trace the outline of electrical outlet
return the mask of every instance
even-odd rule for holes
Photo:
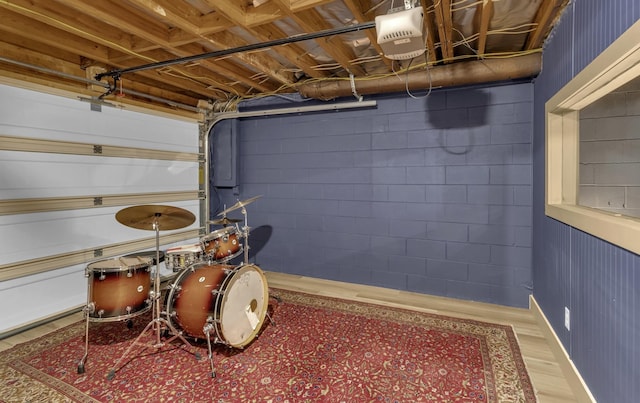
[[[570,311],[568,307],[565,307],[564,310],[564,325],[566,329],[570,331]]]

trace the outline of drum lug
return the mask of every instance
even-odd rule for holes
[[[102,317],[104,314],[105,313],[104,309],[101,309],[97,311],[97,314],[99,318],[103,318]]]
[[[94,312],[95,310],[95,303],[93,302],[91,302],[87,304],[84,309],[85,313],[86,314],[90,314]]]
[[[129,270],[127,273],[127,277],[130,278],[133,276],[133,272],[132,274]]]
[[[127,306],[126,309],[127,314],[131,314],[133,308],[131,306]]]
[[[223,268],[223,273],[224,271],[225,275],[229,275],[229,274],[233,273],[233,269],[229,269],[225,268],[224,270]]]
[[[106,276],[104,272],[101,272],[99,278],[100,281],[102,281],[106,279]]]
[[[220,294],[224,295],[224,291],[220,291],[216,289],[213,289],[211,292],[213,296],[222,295]]]

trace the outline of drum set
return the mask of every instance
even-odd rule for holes
[[[274,323],[268,313],[269,291],[265,275],[259,267],[248,262],[248,239],[250,230],[245,206],[257,200],[260,195],[237,203],[218,214],[223,218],[209,221],[208,224],[224,226],[200,238],[200,242],[171,248],[162,253],[159,249],[159,232],[187,227],[195,221],[195,216],[189,211],[172,206],[144,205],[125,208],[116,213],[116,219],[122,224],[133,228],[156,231],[156,254],[146,252],[98,261],[88,265],[84,273],[88,279],[85,312],[85,351],[76,371],[84,374],[89,342],[89,322],[127,321],[127,327],[132,327],[132,318],[153,311],[152,319],[109,371],[106,379],[113,379],[120,364],[136,345],[159,349],[177,339],[192,350],[197,361],[201,358],[187,339],[206,340],[211,368],[211,376],[215,377],[212,344],[222,344],[228,347],[243,349],[256,337],[267,317]],[[159,267],[163,257],[167,269],[173,271],[168,287],[161,289]],[[227,218],[227,213],[240,209],[245,220]],[[231,260],[244,253],[244,262],[238,265],[229,264]],[[141,342],[147,333],[153,333],[153,341]],[[244,220],[244,226],[237,225]]]

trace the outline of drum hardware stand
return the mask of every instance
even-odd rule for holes
[[[170,343],[176,339],[180,339],[184,345],[188,345],[193,351],[193,347],[180,332],[178,332],[172,324],[167,320],[161,317],[160,294],[160,276],[158,264],[156,265],[153,288],[151,294],[153,318],[133,342],[129,346],[113,367],[109,371],[107,375],[107,380],[112,380],[119,365],[122,361],[130,352],[135,345],[141,345],[158,349]],[[161,217],[161,213],[156,212],[152,225],[155,232],[156,242],[156,262],[159,262],[159,217]],[[155,333],[155,344],[144,343],[140,343],[140,340],[148,330]],[[163,342],[161,338],[162,324],[174,335]],[[197,351],[193,353],[197,361],[201,359],[200,355]]]
[[[243,231],[244,241],[244,263],[248,265],[249,255],[249,249],[248,240],[249,236],[250,228],[248,225],[247,214],[246,208],[242,206],[241,212],[244,217],[244,225],[242,229]]]
[[[89,327],[89,315],[95,308],[93,303],[87,303],[83,309],[83,314],[85,317],[85,352],[83,356],[79,362],[77,368],[77,373],[82,375],[85,371],[85,363],[88,356]],[[89,295],[89,293],[86,294]]]
[[[207,324],[203,327],[203,331],[206,336],[207,343],[208,349],[208,357],[210,362],[211,372],[211,377],[214,378],[216,377],[215,367],[213,361],[213,353],[210,334],[214,328],[211,322],[214,319],[208,318],[207,320]],[[218,341],[217,339],[216,337],[216,341]]]

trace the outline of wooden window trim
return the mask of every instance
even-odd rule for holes
[[[637,40],[640,35],[640,20],[630,28],[566,85],[545,104],[546,158],[545,187],[545,214],[578,229],[640,255],[640,219],[577,205],[579,149],[579,111],[624,84],[640,75],[640,44]]]

